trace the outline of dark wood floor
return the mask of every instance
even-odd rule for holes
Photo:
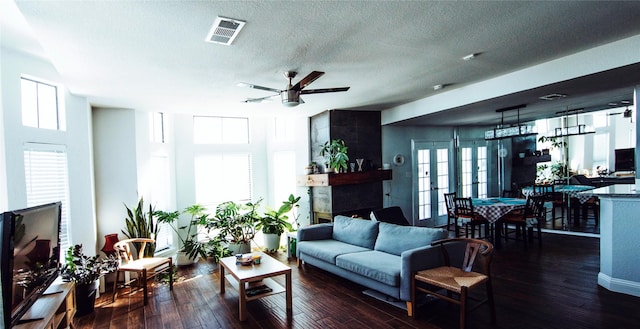
[[[441,302],[431,302],[418,310],[418,319],[409,318],[404,311],[363,294],[362,287],[310,266],[299,269],[290,261],[293,271],[293,316],[286,318],[284,295],[274,295],[248,303],[249,319],[243,323],[238,322],[237,293],[228,286],[226,295],[219,295],[219,279],[217,270],[211,263],[201,262],[195,266],[178,270],[180,277],[171,294],[167,285],[155,284],[148,306],[143,307],[141,293],[121,294],[114,304],[108,293],[100,297],[94,313],[75,319],[77,329],[99,328],[306,328],[458,328],[457,308]],[[486,306],[479,308],[470,315],[468,328],[637,328],[640,321],[640,298],[611,292],[597,285],[597,276],[599,269],[599,242],[597,238],[543,233],[543,247],[538,247],[537,243],[525,250],[519,242],[510,240],[495,255],[492,269],[498,321],[495,326],[490,325]]]

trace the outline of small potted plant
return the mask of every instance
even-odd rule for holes
[[[189,265],[194,263],[199,256],[205,259],[207,258],[206,245],[206,239],[200,240],[200,235],[198,231],[198,225],[205,226],[208,220],[208,214],[205,213],[206,209],[202,205],[194,204],[181,211],[166,212],[164,211],[156,211],[154,214],[157,218],[159,222],[168,224],[177,235],[180,241],[180,248],[176,262],[178,266]],[[187,225],[178,225],[179,219],[182,214],[189,214],[190,218]]]
[[[295,197],[292,193],[287,200],[283,202],[278,210],[268,209],[260,219],[256,227],[256,228],[261,230],[264,235],[266,252],[276,252],[279,248],[281,236],[284,232],[293,230],[293,226],[289,223],[287,214],[295,207],[300,199],[300,197]]]
[[[320,153],[321,156],[325,157],[325,162],[327,166],[328,172],[334,171],[339,172],[347,169],[347,165],[349,158],[347,154],[348,147],[345,144],[344,140],[340,139],[335,139],[330,141],[326,141],[322,146]]]
[[[94,256],[88,256],[83,253],[83,248],[81,244],[80,245],[70,246],[65,254],[65,264],[61,270],[61,276],[64,282],[75,282],[75,287],[77,310],[76,315],[80,316],[88,314],[94,310],[94,306],[96,294],[96,282],[103,274],[116,271],[118,266],[118,259],[112,256],[101,259],[98,255]]]
[[[206,246],[206,251],[207,255],[213,263],[219,263],[219,259],[232,255],[232,253],[223,243],[224,241],[218,236],[217,236],[207,241]]]

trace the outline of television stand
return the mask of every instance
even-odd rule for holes
[[[51,328],[56,329],[73,327],[73,317],[76,311],[75,290],[75,284],[72,282],[63,282],[56,280],[22,317],[14,328],[19,329]]]

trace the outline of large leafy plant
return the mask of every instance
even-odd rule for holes
[[[281,206],[277,210],[269,209],[261,216],[256,227],[264,233],[267,234],[272,234],[281,235],[285,230],[289,231],[293,230],[293,226],[289,221],[288,213],[292,211],[299,201],[301,197],[295,197],[292,193],[287,200],[283,202]]]
[[[254,203],[250,202],[242,204],[231,201],[223,202],[216,207],[215,215],[212,219],[207,221],[207,229],[219,229],[219,238],[230,243],[245,243],[251,241],[255,235],[256,224],[259,219],[257,210],[262,199]]]
[[[144,199],[141,197],[136,207],[131,209],[125,204],[127,212],[127,217],[125,220],[126,230],[121,230],[124,235],[128,238],[150,238],[155,239],[159,231],[159,227],[154,219],[154,210],[151,204],[145,212]],[[145,250],[145,257],[152,257],[155,252],[155,243],[153,244],[148,244]],[[134,246],[139,249],[141,246],[139,243]]]
[[[200,234],[198,231],[198,226],[205,226],[209,220],[206,212],[206,208],[198,204],[194,204],[181,211],[166,212],[164,211],[155,211],[154,214],[160,223],[165,223],[169,225],[177,235],[180,241],[182,247],[181,250],[185,252],[190,259],[195,259],[198,254],[203,258],[207,258],[207,242],[199,240]],[[183,214],[191,215],[187,225],[178,226],[179,218]]]

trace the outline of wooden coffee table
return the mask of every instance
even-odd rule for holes
[[[286,292],[286,309],[288,317],[292,311],[292,297],[291,268],[271,257],[263,253],[251,253],[262,255],[260,264],[248,265],[236,265],[236,256],[222,258],[219,263],[220,267],[220,294],[225,294],[225,279],[239,291],[239,317],[240,321],[245,321],[247,317],[246,306],[246,302],[282,292]],[[246,290],[250,287],[264,285],[269,287],[272,291],[266,292],[251,296],[247,296]],[[285,275],[286,287],[283,287],[270,278],[279,275]]]

